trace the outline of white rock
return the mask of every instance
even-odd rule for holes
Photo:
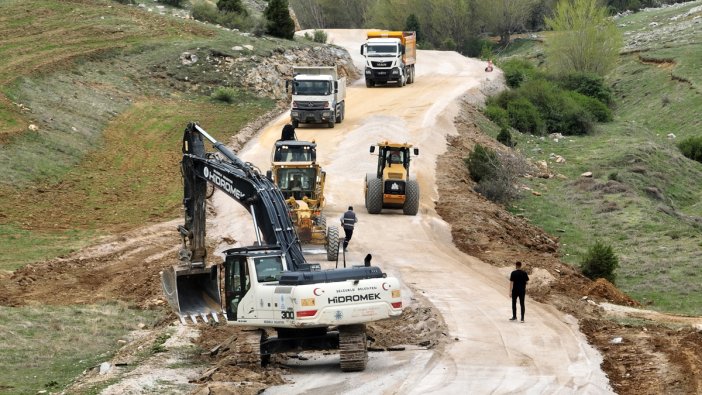
[[[111,364],[108,362],[104,362],[100,364],[99,374],[102,375],[106,374],[111,368]]]
[[[673,133],[669,133],[668,135],[667,133],[667,138],[672,140],[673,139],[677,138],[675,137],[677,136]]]
[[[593,173],[589,171],[587,172],[585,172],[581,174],[581,177],[586,177],[590,178],[593,177]]]
[[[609,342],[612,344],[618,344],[622,343],[623,339],[622,337],[615,337]]]
[[[28,127],[29,130],[32,131],[38,131],[39,129],[39,127],[38,126],[34,124],[30,124]]]
[[[251,45],[243,45],[243,47],[251,51],[255,50],[253,49],[255,48]]]

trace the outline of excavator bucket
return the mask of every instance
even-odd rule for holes
[[[201,317],[204,322],[208,322],[208,315],[217,322],[219,322],[218,313],[222,311],[218,280],[217,265],[209,268],[192,268],[185,266],[174,266],[161,272],[161,280],[164,293],[169,304],[179,316],[181,321],[184,325],[188,317],[197,324],[197,316]]]

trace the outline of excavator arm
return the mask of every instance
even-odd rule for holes
[[[218,313],[222,312],[218,265],[208,266],[206,260],[207,256],[206,239],[206,204],[207,182],[212,184],[244,207],[252,216],[258,246],[267,245],[284,251],[289,270],[298,271],[310,270],[311,265],[307,264],[292,223],[282,194],[273,183],[251,165],[242,161],[223,144],[217,141],[196,123],[189,123],[183,134],[181,167],[184,191],[183,202],[185,213],[184,224],[178,227],[183,244],[179,254],[180,263],[161,272],[162,287],[167,301],[184,323],[184,317],[190,317],[194,323],[199,315],[206,323],[208,315],[218,322]],[[205,147],[206,139],[218,150],[219,154],[207,152]]]
[[[211,183],[245,208],[252,215],[258,245],[277,246],[285,252],[289,270],[310,270],[302,253],[302,249],[288,212],[286,201],[279,189],[267,178],[251,165],[242,161],[225,146],[214,139],[196,123],[190,123],[184,132],[182,170],[184,185],[185,226],[180,231],[187,238],[187,251],[182,252],[181,257],[190,254],[189,263],[194,267],[204,266],[204,260],[206,256],[205,241],[205,197],[207,181]],[[210,141],[224,158],[206,152],[203,138]]]

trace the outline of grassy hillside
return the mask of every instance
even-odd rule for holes
[[[617,285],[635,298],[654,309],[702,316],[702,275],[699,271],[702,248],[702,165],[684,157],[674,144],[682,139],[702,133],[702,30],[700,20],[702,1],[681,6],[633,14],[617,21],[628,44],[617,68],[608,78],[616,95],[615,122],[599,125],[597,133],[584,137],[567,137],[559,140],[523,135],[517,136],[519,150],[531,159],[547,161],[551,170],[566,177],[528,180],[529,187],[541,195],[530,194],[516,203],[514,210],[561,239],[563,260],[578,265],[588,248],[597,240],[611,244],[621,260],[617,274]],[[510,55],[539,56],[540,46],[532,42],[512,51]],[[566,163],[558,164],[551,157],[552,153],[566,158]],[[594,173],[592,178],[580,177],[586,171]]]
[[[273,108],[273,101],[240,93],[236,104],[221,104],[210,99],[210,93],[225,81],[212,65],[201,61],[187,68],[180,61],[181,53],[188,51],[201,54],[231,52],[231,46],[251,44],[256,48],[247,55],[267,56],[275,48],[299,45],[293,42],[270,39],[262,40],[195,22],[156,14],[134,6],[125,6],[113,1],[84,1],[12,0],[0,3],[0,154],[0,243],[8,253],[0,257],[0,270],[12,270],[29,262],[62,255],[84,245],[100,233],[137,226],[178,215],[180,207],[180,186],[178,168],[181,132],[189,120],[197,120],[218,138],[223,139],[235,134],[243,125]]]

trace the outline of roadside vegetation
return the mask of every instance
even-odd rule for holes
[[[520,181],[533,192],[514,202],[509,208],[559,238],[564,261],[579,267],[595,251],[610,248],[617,261],[615,273],[617,286],[648,307],[656,310],[695,315],[702,315],[702,279],[698,269],[702,248],[702,165],[694,159],[699,149],[700,123],[697,109],[702,108],[702,70],[694,67],[702,57],[702,46],[689,42],[699,42],[702,33],[700,29],[682,27],[698,14],[685,14],[702,3],[698,1],[681,6],[632,14],[616,20],[626,42],[615,68],[602,79],[583,74],[563,80],[563,76],[551,74],[543,44],[534,40],[521,40],[497,59],[498,65],[504,66],[505,76],[512,89],[489,100],[484,114],[495,122],[481,123],[494,138],[507,127],[516,150],[534,163],[541,161],[547,164],[551,178],[527,178]],[[575,97],[570,88],[600,103],[575,99],[582,107],[581,112],[590,112],[589,123],[564,122],[578,113],[564,110],[564,103]],[[545,46],[554,36],[546,34]]]
[[[0,386],[0,392],[16,394],[35,394],[41,391],[58,392],[85,370],[93,368],[110,359],[119,345],[118,339],[126,342],[130,333],[139,329],[153,327],[160,313],[155,311],[131,309],[121,304],[104,304],[100,305],[67,306],[0,307],[0,335],[4,340],[0,345]]]

